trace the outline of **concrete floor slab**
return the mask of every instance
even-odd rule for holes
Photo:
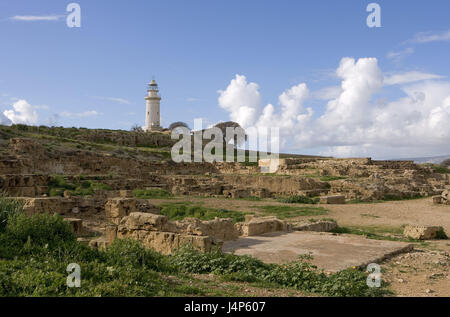
[[[227,253],[233,252],[237,255],[250,255],[267,263],[284,263],[295,261],[299,255],[311,253],[313,257],[312,263],[325,271],[334,272],[355,266],[365,266],[370,263],[377,263],[384,259],[399,253],[411,251],[414,248],[412,244],[401,242],[373,240],[361,236],[351,235],[336,235],[329,233],[305,232],[277,232],[258,236],[247,237],[232,241],[226,241],[223,246],[223,251]]]

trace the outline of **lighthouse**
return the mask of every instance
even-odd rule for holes
[[[153,79],[148,86],[147,95],[145,98],[146,102],[146,112],[145,131],[159,131],[162,129],[160,125],[160,104],[161,98],[158,94],[159,90],[158,91],[158,86],[155,80]]]

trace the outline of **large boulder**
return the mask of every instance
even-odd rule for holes
[[[345,196],[341,195],[336,195],[332,196],[326,196],[320,197],[320,203],[323,204],[345,204]]]
[[[404,236],[410,238],[418,240],[426,240],[440,238],[439,235],[441,231],[443,234],[443,228],[438,226],[417,226],[409,225],[405,227],[404,232]]]
[[[242,224],[236,224],[238,230],[242,236],[251,236],[260,235],[271,232],[288,231],[291,229],[290,225],[284,221],[280,220],[275,217],[256,217],[249,220],[249,221]]]
[[[170,254],[179,248],[188,245],[203,252],[208,252],[212,250],[213,246],[218,246],[221,244],[212,236],[206,235],[206,229],[200,220],[199,222],[190,220],[183,222],[172,222],[165,216],[147,213],[135,212],[122,218],[116,230],[111,226],[109,229],[108,241],[111,237],[124,238],[131,238],[140,242],[147,247],[164,254]]]
[[[125,198],[113,198],[115,199],[110,199],[106,202],[105,206],[106,218],[111,222],[118,225],[123,217],[127,216],[131,213],[135,212],[139,212],[159,214],[159,208],[156,206],[143,199]]]
[[[198,219],[194,218],[187,218],[183,220],[175,223],[177,232],[182,233],[193,235],[209,236],[217,240],[224,241],[238,239],[239,233],[234,225],[232,218],[215,218],[214,220],[206,221],[202,221]]]
[[[321,220],[317,221],[308,221],[296,223],[292,225],[292,230],[297,231],[306,231],[325,232],[329,232],[337,228],[338,226],[336,222],[335,221],[325,220]]]

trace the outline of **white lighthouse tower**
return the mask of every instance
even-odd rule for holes
[[[159,131],[162,129],[160,125],[160,104],[161,98],[158,94],[159,90],[158,91],[158,86],[154,78],[150,83],[148,89],[148,93],[145,98],[146,102],[146,118],[145,127],[146,131]]]

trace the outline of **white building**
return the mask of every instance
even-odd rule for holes
[[[159,90],[158,91],[158,86],[155,80],[152,80],[149,85],[148,92],[147,96],[145,97],[146,103],[146,112],[145,131],[159,131],[162,129],[160,125],[160,104],[161,98],[158,94]]]

